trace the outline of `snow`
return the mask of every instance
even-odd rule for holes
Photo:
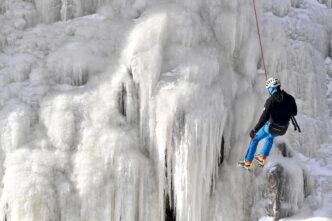
[[[296,218],[298,219],[281,219],[285,221],[287,220],[288,221],[296,221],[294,220],[299,221],[328,221],[332,220],[330,218],[318,217],[313,217],[315,218],[310,218],[300,219]]]
[[[262,217],[257,221],[273,221],[273,217],[265,216],[263,217]]]
[[[281,79],[282,87],[296,98],[299,111],[297,119],[304,133],[299,134],[290,128],[287,135],[277,142],[285,142],[294,156],[285,159],[275,147],[266,168],[254,174],[236,168],[236,162],[244,156],[249,140],[248,133],[258,119],[267,95],[264,85],[265,80],[251,1],[229,0],[185,0],[181,1],[161,0],[37,0],[33,1],[13,0],[0,0],[0,219],[10,221],[47,220],[81,220],[148,221],[165,220],[165,211],[169,201],[178,221],[271,220],[265,209],[269,203],[263,193],[266,186],[265,172],[277,164],[282,165],[290,177],[288,193],[292,200],[285,204],[295,216],[306,212],[304,220],[326,220],[331,218],[331,157],[330,122],[332,116],[331,73],[331,0],[256,0],[268,73]],[[304,178],[308,173],[314,181],[310,196],[305,196]],[[217,166],[222,154],[224,164]]]

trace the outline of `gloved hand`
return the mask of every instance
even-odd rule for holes
[[[253,138],[254,138],[257,132],[255,129],[252,129],[250,133],[250,137]]]

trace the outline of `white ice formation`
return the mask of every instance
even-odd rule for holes
[[[274,148],[266,169],[260,174],[251,174],[236,167],[236,162],[244,156],[249,140],[248,133],[258,119],[268,95],[264,87],[265,76],[262,72],[261,57],[251,0],[11,0],[0,0],[0,220],[15,221],[165,221],[165,211],[174,211],[176,221],[238,221],[255,220],[267,214],[268,199],[264,195],[267,183],[265,172],[277,164],[282,165],[289,177],[287,188],[290,199],[285,204],[289,209],[289,215],[295,214],[304,206],[317,210],[325,201],[318,197],[306,171],[303,158],[317,157],[317,151],[323,143],[329,143],[329,120],[331,116],[332,102],[328,98],[327,80],[332,77],[332,23],[331,0],[256,0],[268,73],[281,79],[283,88],[296,98],[299,111],[297,119],[304,132],[299,134],[290,127],[288,134],[276,142],[285,144],[293,157],[283,157],[278,149]],[[332,217],[331,210],[325,216]],[[306,195],[306,189],[313,191]]]

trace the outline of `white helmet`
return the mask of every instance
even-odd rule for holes
[[[280,81],[276,78],[273,77],[269,78],[266,82],[266,88],[271,88],[269,87],[274,88],[275,88],[281,85]]]

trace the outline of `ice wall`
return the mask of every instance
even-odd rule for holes
[[[76,0],[52,0],[42,1],[0,0],[0,177],[2,181],[0,188],[0,218],[7,220],[160,220],[166,220],[165,210],[174,211],[176,221],[227,220],[253,220],[266,214],[265,207],[269,200],[263,194],[267,184],[265,172],[250,174],[236,168],[236,162],[244,156],[249,139],[247,134],[259,118],[266,96],[258,42],[251,1],[224,0],[220,1],[186,1],[110,0],[98,1]],[[315,151],[327,138],[328,116],[326,79],[328,71],[324,62],[331,54],[331,20],[330,1],[318,2],[313,0],[283,1],[256,1],[269,74],[279,77],[285,89],[297,98],[299,109],[298,120],[304,132],[300,135],[292,131],[282,140],[296,156],[285,159],[275,147],[269,167],[277,163],[281,164],[290,178],[286,188],[293,191],[292,200],[287,202],[293,214],[300,209],[305,199],[304,181],[305,171],[297,154],[301,153],[309,157],[315,155]]]

